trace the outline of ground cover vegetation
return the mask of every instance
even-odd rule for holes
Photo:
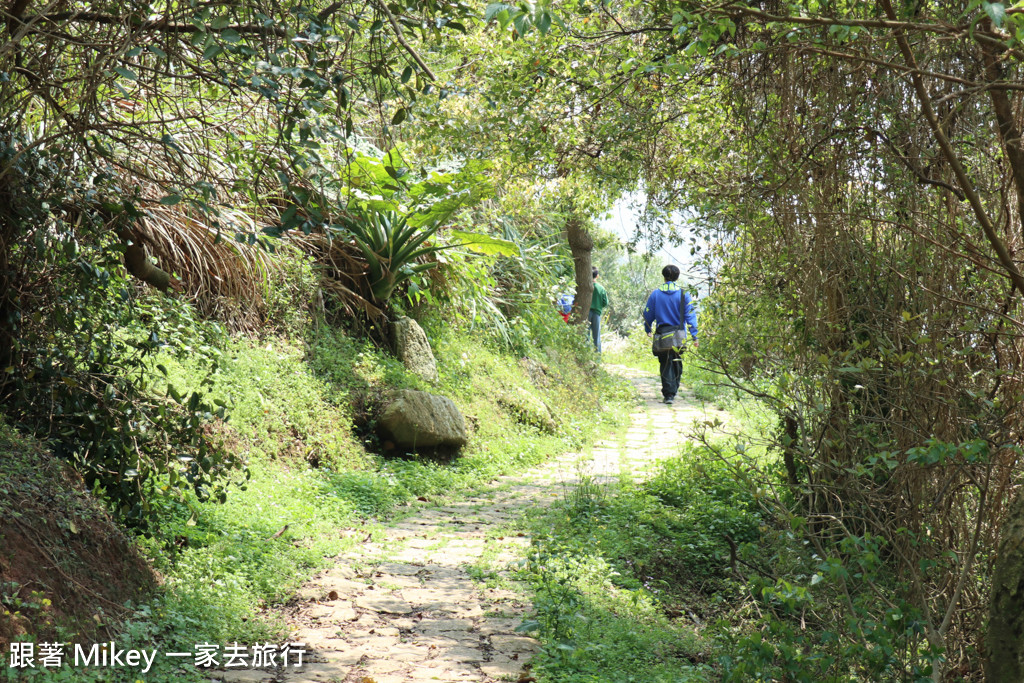
[[[769,506],[763,506],[762,480],[752,474],[779,461],[765,440],[750,441],[750,435],[770,433],[774,419],[766,406],[725,386],[692,354],[686,357],[684,379],[692,400],[730,411],[729,423],[696,425],[692,433],[660,446],[672,454],[644,479],[624,471],[615,484],[599,484],[585,475],[579,487],[570,487],[554,506],[532,517],[533,543],[519,574],[535,591],[534,614],[520,627],[541,639],[545,647],[533,666],[539,681],[675,681],[750,680],[749,673],[736,665],[737,652],[744,649],[743,640],[760,631],[765,578],[773,573],[789,581],[805,569],[793,561],[802,547]],[[650,355],[648,337],[636,335],[610,359],[656,375],[657,363]]]
[[[0,379],[11,501],[29,500],[40,485],[18,462],[48,461],[47,450],[79,473],[53,476],[105,499],[109,519],[76,495],[60,499],[72,522],[19,529],[21,548],[52,536],[73,549],[80,532],[113,535],[128,527],[168,581],[163,602],[122,606],[146,578],[127,580],[97,628],[128,619],[124,638],[271,638],[277,624],[254,616],[330,555],[370,533],[359,522],[414,500],[464,488],[588,438],[596,391],[618,395],[591,360],[577,326],[564,326],[550,305],[557,293],[575,288],[578,324],[589,309],[596,217],[625,191],[644,190],[644,232],[683,240],[669,218],[682,209],[713,243],[714,293],[701,301],[702,344],[688,376],[699,397],[752,414],[727,441],[708,438],[652,479],[612,495],[583,487],[529,564],[549,676],[593,680],[596,662],[666,678],[727,676],[737,680],[1019,680],[1022,498],[1019,494],[1021,231],[1024,165],[1020,142],[1020,8],[1002,2],[605,2],[469,5],[445,2],[126,3],[9,0],[0,11]],[[405,313],[420,319],[437,344],[440,385],[475,420],[476,446],[449,465],[391,457],[374,429],[387,389],[425,387],[386,352],[386,320]],[[73,609],[8,580],[2,563],[5,633],[24,630],[25,616]],[[615,256],[605,263],[619,291],[608,320],[624,332],[645,278]],[[693,604],[683,598],[702,566],[711,579]],[[545,420],[522,394],[561,408]],[[340,519],[354,530],[343,539],[326,537]],[[630,358],[640,359],[644,338],[634,330]],[[721,624],[692,636],[693,618]],[[609,633],[635,635],[615,646]]]

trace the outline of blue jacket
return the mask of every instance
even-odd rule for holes
[[[667,282],[652,292],[647,301],[643,313],[646,332],[650,333],[652,329],[652,324],[657,323],[657,327],[672,326],[688,327],[693,340],[697,342],[697,324],[695,310],[689,295],[683,292],[675,282]],[[680,296],[683,297],[684,318],[686,325],[679,319],[680,303]]]

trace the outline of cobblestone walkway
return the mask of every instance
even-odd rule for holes
[[[588,455],[567,453],[521,475],[504,477],[484,493],[444,507],[423,507],[388,528],[383,542],[365,542],[299,591],[300,603],[289,617],[295,628],[291,641],[305,643],[308,654],[303,667],[269,672],[247,670],[223,672],[215,679],[233,683],[275,681],[290,683],[401,683],[421,681],[517,681],[537,648],[537,642],[514,632],[530,602],[507,578],[507,565],[520,559],[530,540],[519,530],[525,510],[549,504],[585,477],[594,482],[613,482],[624,476],[641,479],[658,460],[672,455],[694,421],[726,416],[700,407],[681,392],[674,406],[662,405],[658,378],[623,367],[609,368],[631,379],[642,398],[621,438],[599,441]]]

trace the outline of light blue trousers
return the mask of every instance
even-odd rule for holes
[[[594,311],[595,310],[589,310],[589,333],[597,352],[601,354],[600,328],[601,314]]]

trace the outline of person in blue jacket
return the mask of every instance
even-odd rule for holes
[[[559,296],[556,302],[556,304],[565,322],[568,324],[575,298],[573,294],[566,293]]]
[[[667,265],[661,271],[666,282],[650,294],[643,312],[646,333],[650,336],[653,325],[655,333],[663,333],[688,328],[695,348],[697,344],[697,324],[695,311],[689,294],[684,293],[677,284],[680,272],[676,265]],[[682,364],[680,352],[672,350],[665,353],[658,354],[663,395],[665,404],[672,404],[678,390],[681,374]],[[682,298],[682,319],[680,319],[680,298]]]

